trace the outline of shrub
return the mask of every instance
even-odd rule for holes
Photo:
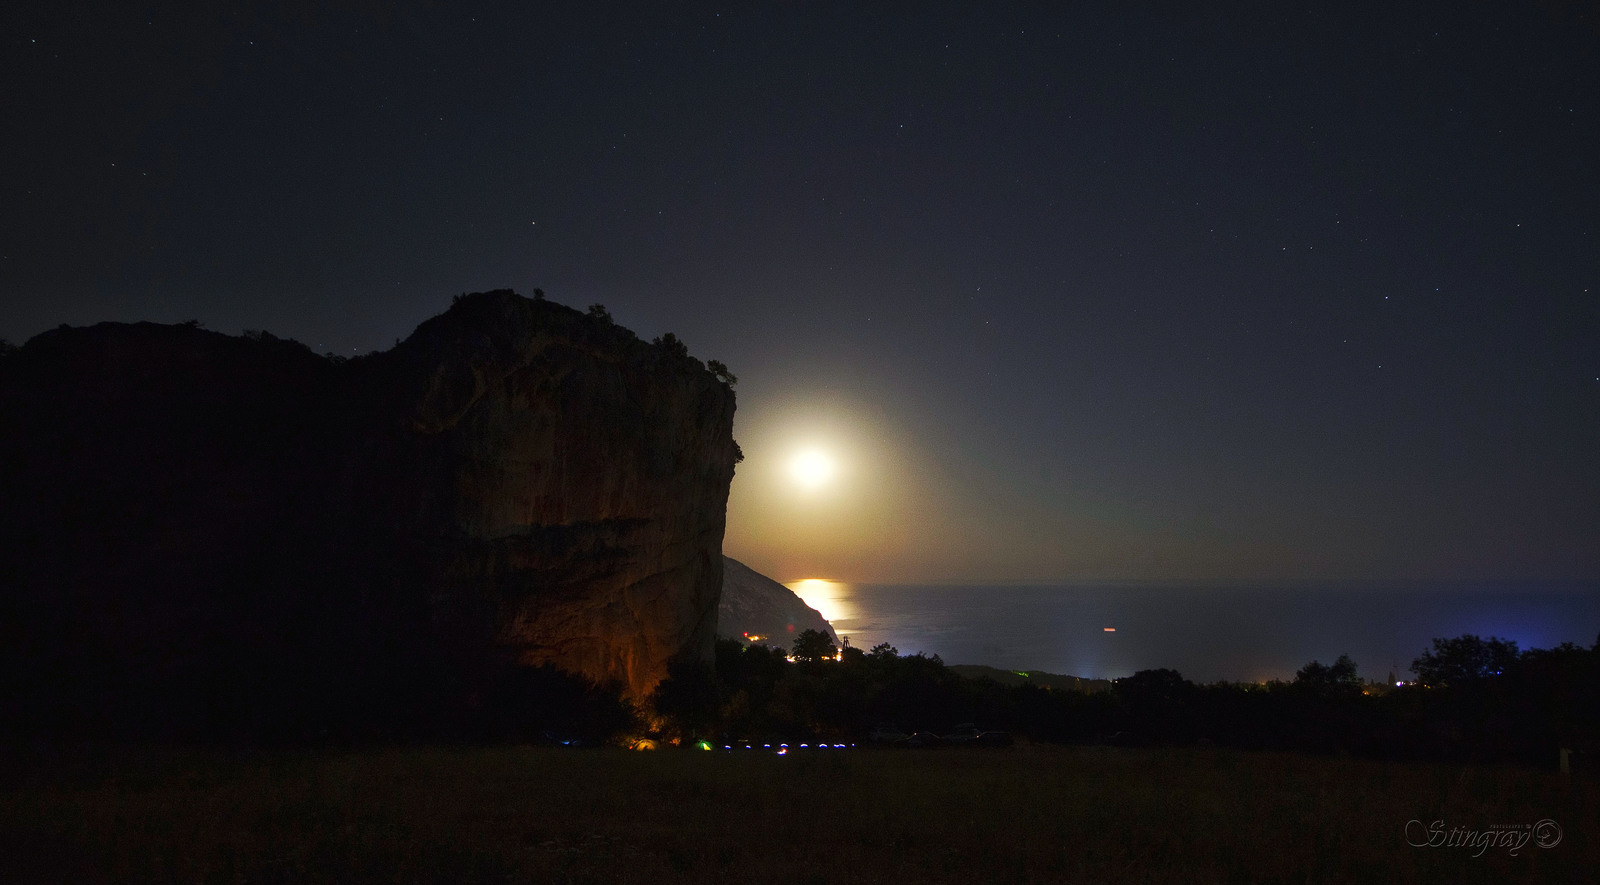
[[[671,332],[667,332],[663,336],[653,339],[652,343],[664,350],[667,355],[676,359],[689,359],[689,354],[687,346]]]
[[[737,377],[729,371],[727,366],[718,360],[709,360],[707,363],[707,369],[719,380],[731,387],[737,385]]]

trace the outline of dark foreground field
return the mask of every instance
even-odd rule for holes
[[[1594,881],[1600,825],[1591,802],[1595,782],[1522,769],[1397,764],[1217,750],[1122,750],[1034,745],[999,751],[811,751],[780,757],[756,751],[732,752],[506,749],[420,749],[355,753],[241,754],[116,751],[8,759],[0,797],[0,882],[843,882],[1419,882]],[[1543,849],[1533,837],[1513,855],[1508,847],[1412,846],[1407,828],[1411,842],[1426,842],[1428,824],[1499,833],[1549,820],[1560,828],[1560,843]]]

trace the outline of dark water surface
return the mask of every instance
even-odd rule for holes
[[[1402,583],[1308,582],[1220,586],[1092,583],[1054,586],[897,586],[808,581],[789,585],[833,623],[838,633],[863,650],[886,641],[903,653],[939,654],[946,663],[1040,670],[1093,678],[1117,678],[1142,669],[1168,667],[1197,682],[1288,679],[1309,660],[1331,663],[1339,654],[1350,654],[1364,679],[1409,678],[1409,663],[1431,645],[1431,639],[1471,633],[1515,640],[1521,649],[1552,647],[1566,641],[1592,647],[1600,634],[1600,582]]]

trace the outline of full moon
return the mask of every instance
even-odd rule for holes
[[[789,474],[794,481],[806,490],[815,490],[827,484],[832,478],[835,472],[835,463],[829,455],[821,451],[812,449],[799,452],[789,461]]]

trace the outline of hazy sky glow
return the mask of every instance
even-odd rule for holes
[[[449,4],[221,3],[176,16],[139,7],[23,4],[0,14],[0,88],[9,116],[0,193],[0,335],[17,343],[59,323],[197,318],[218,331],[264,328],[339,354],[386,348],[463,291],[510,287],[581,307],[597,302],[646,339],[669,331],[740,376],[736,435],[745,453],[730,499],[726,552],[783,581],[814,578],[883,583],[1130,579],[1600,577],[1600,31],[1590,9],[1558,4],[1178,4],[1158,13],[1121,4],[849,4],[619,5],[559,13],[471,0]],[[811,449],[831,458],[831,476],[797,483],[793,459]]]

